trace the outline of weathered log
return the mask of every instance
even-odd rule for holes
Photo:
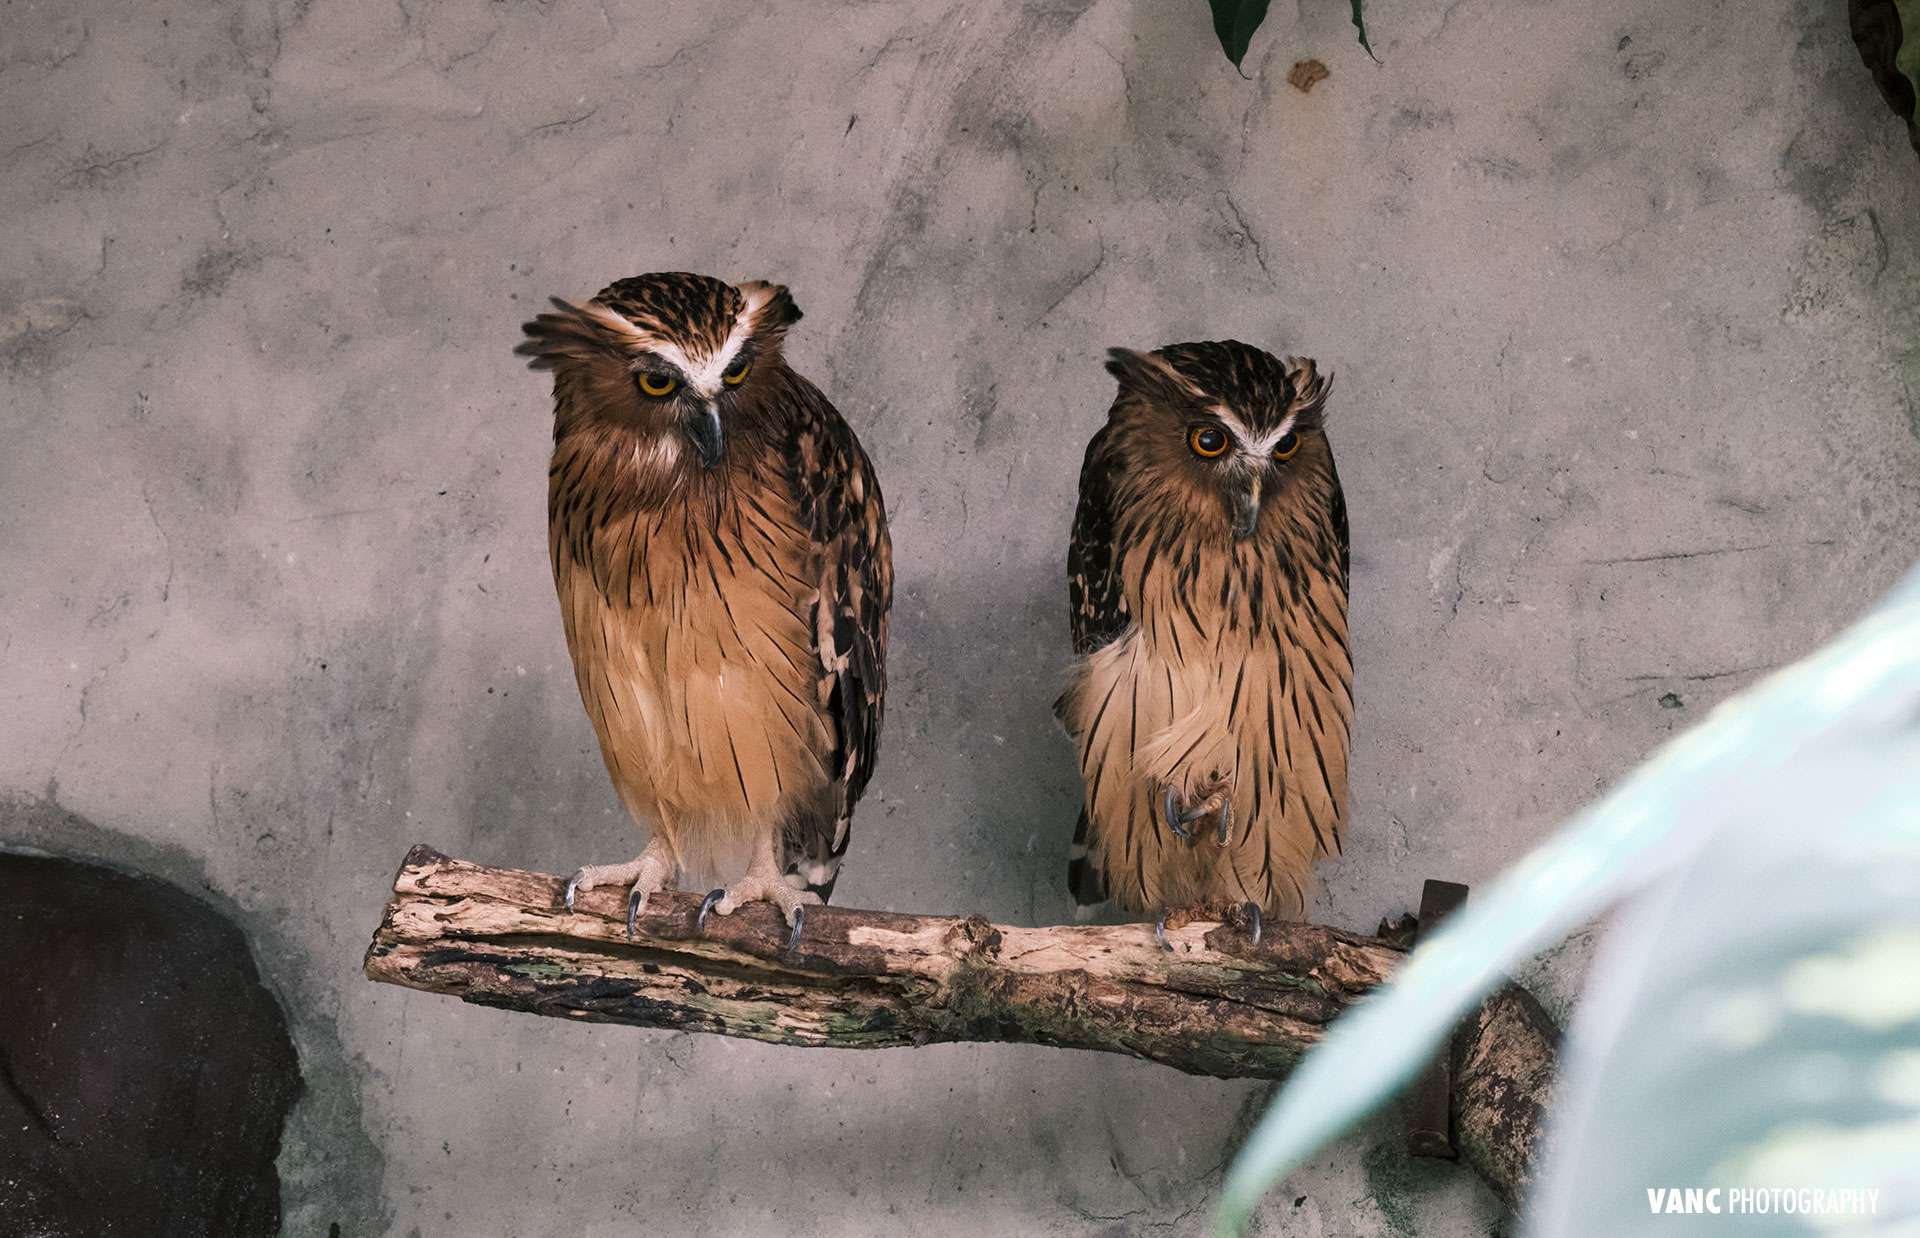
[[[1495,991],[1455,1032],[1450,1049],[1455,1145],[1460,1155],[1516,1213],[1533,1186],[1552,1087],[1556,1081],[1559,1031],[1536,999],[1525,989],[1509,982]]]
[[[574,1019],[706,1032],[809,1047],[880,1048],[960,1041],[1019,1042],[1124,1053],[1201,1075],[1282,1079],[1348,1004],[1384,979],[1405,955],[1393,942],[1314,925],[1269,923],[1257,945],[1241,927],[1202,920],[1167,929],[1171,952],[1160,948],[1149,925],[1014,927],[984,920],[823,907],[809,908],[798,950],[788,953],[786,927],[773,906],[753,903],[696,929],[699,896],[657,893],[629,939],[624,890],[587,891],[566,911],[559,877],[473,865],[416,845],[404,861],[364,963],[368,977],[491,1006]],[[1462,1153],[1505,1198],[1524,1179],[1537,1121],[1516,1139],[1516,1112],[1536,1113],[1547,1082],[1525,1071],[1501,1076],[1502,1062],[1553,1060],[1550,1022],[1483,1017],[1464,1046],[1472,1068],[1457,1071],[1456,1120]],[[1499,1137],[1475,1136],[1487,1122],[1498,1123]],[[1497,1077],[1505,1086],[1467,1088]]]

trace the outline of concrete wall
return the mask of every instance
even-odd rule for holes
[[[773,1234],[1200,1234],[1225,1161],[1266,1092],[1103,1056],[995,1046],[841,1055],[537,1020],[365,983],[358,964],[397,860],[416,839],[469,859],[562,872],[635,854],[568,672],[544,551],[546,387],[508,352],[543,299],[662,267],[788,282],[806,313],[789,350],[864,435],[890,500],[900,581],[884,759],[858,823],[841,902],[1039,922],[1060,919],[1076,778],[1048,707],[1067,649],[1062,557],[1079,454],[1111,398],[1102,350],[1231,335],[1337,370],[1332,433],[1353,516],[1357,700],[1350,844],[1314,914],[1354,929],[1409,908],[1426,876],[1482,882],[1679,727],[1840,628],[1920,553],[1920,167],[1848,43],[1841,0],[1375,3],[1376,65],[1354,44],[1340,0],[1276,4],[1239,78],[1218,53],[1200,0],[801,4],[373,0],[19,3],[0,9],[0,418],[0,839],[130,862],[208,892],[243,924],[291,1014],[309,1083],[281,1159],[291,1235]],[[1481,1234],[1498,1207],[1456,1169],[1406,1165],[1382,1124],[1332,1148],[1270,1201],[1263,1234]],[[1283,76],[1310,55],[1333,75],[1303,96]],[[1581,945],[1535,978],[1561,1002]]]

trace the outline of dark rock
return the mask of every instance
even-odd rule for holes
[[[0,1235],[41,1238],[120,1235],[249,1238],[280,1232],[279,1182],[275,1166],[284,1118],[301,1090],[298,1061],[281,1008],[262,983],[242,932],[212,908],[163,881],[63,859],[0,854]]]

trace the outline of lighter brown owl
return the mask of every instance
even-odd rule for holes
[[[1348,535],[1346,510],[1321,412],[1330,387],[1307,358],[1280,359],[1240,342],[1176,344],[1150,353],[1113,349],[1107,368],[1120,382],[1108,422],[1088,444],[1069,554],[1071,624],[1077,661],[1055,711],[1076,741],[1085,793],[1069,868],[1069,891],[1082,906],[1113,900],[1135,913],[1245,905],[1274,918],[1300,919],[1309,905],[1315,861],[1340,854],[1344,826],[1352,682],[1347,625]]]
[[[561,301],[528,325],[521,353],[554,375],[555,439],[549,486],[550,551],[565,633],[579,689],[620,800],[651,840],[632,863],[582,867],[565,888],[569,909],[578,890],[630,883],[629,933],[653,891],[673,888],[683,871],[741,877],[709,895],[699,918],[757,899],[778,904],[799,942],[804,905],[828,898],[849,842],[851,816],[874,768],[882,719],[892,572],[884,505],[870,462],[853,432],[817,388],[786,365],[782,343],[800,313],[785,287],[668,272],[620,280],[581,305]]]

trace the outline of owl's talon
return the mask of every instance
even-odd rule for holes
[[[1163,911],[1157,916],[1154,926],[1154,935],[1162,949],[1171,953],[1173,949],[1166,935],[1165,929],[1167,917],[1167,913]]]
[[[675,863],[664,844],[657,840],[650,843],[640,856],[628,863],[602,866],[584,866],[574,872],[563,887],[562,902],[568,912],[576,912],[579,892],[604,887],[631,888],[627,931],[630,938],[634,932],[634,921],[646,908],[648,895],[657,890],[677,888]],[[637,909],[632,903],[633,898],[639,900]]]
[[[1165,792],[1163,803],[1163,814],[1167,827],[1177,837],[1184,840],[1191,838],[1191,832],[1185,828],[1185,822],[1190,819],[1179,813],[1177,791],[1170,785]]]
[[[714,907],[726,897],[727,892],[723,887],[712,891],[704,898],[699,910],[696,923],[697,930],[704,933],[708,917]]]
[[[1224,847],[1229,845],[1231,826],[1231,802],[1230,798],[1223,796],[1221,805],[1218,812],[1217,845]]]
[[[796,955],[801,937],[804,918],[804,906],[798,904],[793,908],[791,934],[787,946],[787,953]]]
[[[1243,904],[1243,912],[1251,920],[1250,938],[1250,944],[1257,945],[1261,941],[1262,933],[1262,919],[1260,907],[1257,903],[1250,901]]]

